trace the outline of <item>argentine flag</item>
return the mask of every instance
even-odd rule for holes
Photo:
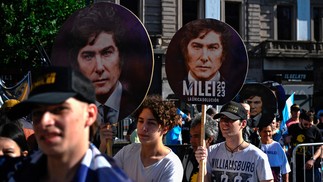
[[[295,92],[290,95],[290,96],[286,101],[285,106],[282,113],[283,115],[282,122],[280,126],[280,129],[283,135],[287,130],[287,128],[286,124],[287,120],[291,117],[290,111],[290,107],[294,104],[294,96]]]
[[[177,113],[179,116],[180,114],[182,118],[185,119],[188,117],[185,113],[178,108],[177,109]]]

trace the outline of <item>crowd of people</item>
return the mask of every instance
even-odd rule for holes
[[[132,116],[136,119],[129,135],[135,135],[137,142],[133,140],[111,156],[106,155],[107,141],[113,139],[112,128],[103,127],[99,132],[101,144],[96,147],[93,143],[94,129],[97,121],[98,109],[95,103],[95,89],[92,85],[90,80],[77,71],[70,68],[50,67],[35,72],[33,86],[27,100],[21,101],[11,99],[6,101],[1,108],[0,143],[0,176],[2,181],[86,181],[90,180],[101,181],[108,179],[115,181],[196,181],[200,175],[207,181],[237,180],[248,181],[292,181],[296,171],[296,181],[321,181],[321,164],[323,147],[319,145],[302,147],[297,146],[302,143],[322,143],[322,112],[306,111],[296,104],[290,107],[291,117],[287,122],[287,132],[280,131],[281,117],[274,117],[271,123],[264,125],[250,121],[250,110],[254,107],[246,102],[241,103],[233,101],[224,104],[219,112],[214,107],[209,107],[205,115],[205,148],[201,144],[201,130],[203,114],[196,109],[181,111],[173,102],[156,95],[147,95],[144,101]],[[186,151],[176,150],[176,146],[187,146]],[[205,167],[204,174],[199,174],[200,167]],[[206,166],[199,166],[202,160],[206,161]],[[292,152],[296,147],[295,159]],[[254,138],[258,139],[255,144]]]
[[[27,100],[20,101],[15,99],[6,100],[1,107],[0,118],[0,181],[150,181],[193,182],[202,179],[206,181],[310,181],[321,182],[322,170],[323,148],[320,144],[323,140],[323,109],[317,112],[304,110],[297,104],[290,106],[291,118],[286,122],[287,132],[281,129],[284,98],[280,98],[279,89],[267,83],[267,93],[260,87],[243,87],[239,99],[224,103],[219,112],[214,106],[209,106],[205,114],[192,106],[181,108],[172,101],[163,98],[159,95],[147,95],[146,86],[150,85],[153,63],[148,53],[152,48],[143,28],[136,27],[132,16],[124,18],[126,11],[112,4],[98,3],[93,6],[78,11],[65,25],[53,49],[52,60],[55,66],[43,68],[33,72],[32,88]],[[185,78],[179,82],[180,93],[184,91],[183,85],[197,84],[201,81],[213,81],[225,83],[221,93],[226,96],[235,95],[245,78],[232,76],[230,65],[226,65],[231,35],[229,30],[222,22],[202,19],[191,23],[184,29],[179,52],[184,55]],[[117,136],[119,121],[130,114],[133,119],[125,136],[129,143],[111,154],[111,144]],[[247,64],[243,64],[232,58],[235,70],[247,68]],[[299,148],[299,144],[314,144],[318,144]],[[171,65],[176,69],[174,73],[179,74],[178,67]],[[201,133],[203,125],[205,133]],[[236,70],[235,74],[241,73]]]

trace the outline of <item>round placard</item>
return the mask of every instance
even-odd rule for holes
[[[122,6],[117,4],[105,2],[100,2],[79,10],[72,14],[63,25],[54,43],[51,58],[52,64],[56,66],[71,66],[79,70],[91,80],[95,87],[96,91],[97,104],[108,106],[115,114],[114,122],[123,119],[135,111],[140,105],[147,94],[152,80],[154,62],[152,45],[148,34],[145,28],[138,18],[130,11]]]
[[[275,96],[273,91],[271,90],[266,86],[260,83],[246,83],[248,84],[244,84],[241,90],[238,95],[240,100],[239,102],[245,102],[249,104],[250,106],[250,117],[256,124],[251,127],[267,126],[272,122],[274,118],[277,113],[277,100]]]
[[[241,88],[246,78],[248,67],[248,58],[244,43],[235,30],[227,24],[218,20],[212,19],[198,19],[190,22],[177,31],[171,40],[167,50],[165,64],[167,77],[170,85],[175,94],[181,99],[186,102],[198,104],[219,105],[223,105],[234,98]]]

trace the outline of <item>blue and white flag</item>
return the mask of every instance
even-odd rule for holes
[[[290,95],[290,96],[286,101],[286,103],[282,113],[283,117],[282,115],[282,122],[280,126],[280,131],[281,129],[282,134],[286,132],[287,131],[287,127],[286,123],[291,116],[290,109],[290,108],[294,103],[294,96],[295,92]]]
[[[177,114],[179,115],[184,119],[186,119],[188,116],[182,111],[178,108],[177,109]]]

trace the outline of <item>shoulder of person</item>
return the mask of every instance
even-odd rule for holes
[[[252,153],[256,154],[254,155],[257,156],[257,154],[261,156],[261,157],[266,156],[267,158],[267,156],[261,149],[250,143],[248,147],[247,146],[247,150],[249,147],[249,152]]]
[[[211,152],[217,149],[220,149],[218,148],[222,145],[224,145],[225,140],[224,142],[217,143],[209,146],[208,151],[209,152]]]
[[[300,123],[295,123],[291,124],[288,128],[288,130],[299,129],[300,129],[299,124]]]
[[[16,169],[17,165],[21,164],[23,160],[23,157],[14,157],[4,156],[0,156],[0,181],[6,181],[11,177],[11,173],[12,175]]]
[[[141,146],[141,143],[131,143],[129,144],[124,146],[119,150],[122,151],[126,152],[130,152],[134,153],[136,151],[140,150]]]

